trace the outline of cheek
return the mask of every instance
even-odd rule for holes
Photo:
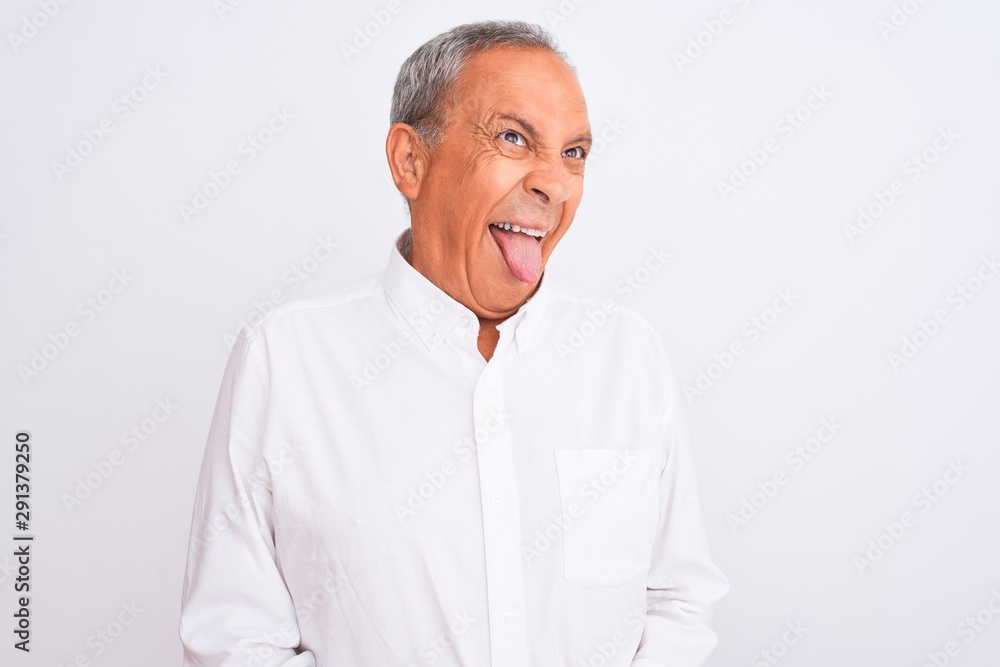
[[[584,192],[582,178],[578,183],[574,185],[572,194],[564,204],[563,219],[571,219],[575,214],[582,200],[583,194]]]
[[[459,177],[463,183],[476,188],[481,192],[505,192],[510,190],[524,177],[526,169],[524,163],[506,156],[495,149],[487,148],[473,155],[465,162],[463,170]]]

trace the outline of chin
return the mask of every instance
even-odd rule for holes
[[[535,285],[524,284],[512,276],[510,282],[504,285],[497,285],[491,288],[476,290],[474,293],[475,301],[478,306],[476,314],[487,319],[493,319],[510,316],[519,308],[534,289]]]

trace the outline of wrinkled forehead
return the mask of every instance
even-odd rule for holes
[[[575,73],[570,66],[557,55],[542,49],[516,49],[505,47],[484,51],[470,58],[457,77],[452,94],[453,103],[470,119],[485,121],[499,117],[513,117],[527,120],[540,131],[547,129],[579,134],[589,128],[585,97]],[[566,125],[572,129],[563,130]]]

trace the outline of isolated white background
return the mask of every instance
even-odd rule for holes
[[[780,665],[921,665],[952,640],[961,652],[948,660],[963,667],[996,666],[1000,652],[1000,617],[965,639],[957,627],[1000,590],[1000,352],[1000,280],[990,280],[959,310],[952,291],[1000,251],[998,92],[1000,5],[984,0],[928,1],[887,37],[877,27],[894,13],[892,0],[822,3],[779,1],[678,3],[587,1],[490,5],[410,0],[350,62],[341,50],[386,2],[247,2],[222,15],[212,2],[70,2],[16,50],[10,40],[40,8],[36,0],[9,0],[2,8],[0,58],[0,310],[3,314],[0,417],[4,470],[13,471],[13,434],[29,429],[33,440],[33,653],[12,650],[13,548],[0,547],[0,663],[67,666],[81,653],[96,666],[177,665],[179,597],[197,472],[228,347],[225,340],[276,289],[285,300],[313,295],[381,269],[406,216],[389,182],[383,149],[392,84],[401,61],[421,43],[455,24],[487,18],[519,18],[550,25],[578,67],[596,133],[615,126],[588,168],[585,202],[547,270],[555,281],[638,309],[661,331],[681,386],[690,383],[736,340],[745,351],[686,407],[713,553],[733,585],[713,617],[721,639],[713,665],[769,664],[754,656],[781,639],[788,621],[809,629],[780,661]],[[906,187],[884,214],[851,243],[844,228],[896,178]],[[231,159],[242,169],[203,212],[186,222],[179,211]],[[717,186],[771,136],[780,148],[724,202]],[[726,518],[779,470],[789,481],[737,532]],[[917,519],[878,562],[860,572],[855,559],[907,510]],[[17,370],[71,321],[81,330],[37,376],[24,381]],[[125,461],[72,513],[62,499],[117,449]],[[941,308],[949,318],[909,362],[894,369],[888,357]],[[52,166],[107,117],[115,128],[60,181]],[[167,397],[179,407],[133,452],[119,438]],[[800,471],[786,461],[786,453],[815,435],[825,417],[844,426]],[[614,285],[642,265],[652,245],[673,257],[626,301]],[[252,162],[238,148],[266,125],[277,107],[295,118]],[[742,328],[771,304],[780,289],[796,295],[795,305],[755,341]],[[970,469],[925,514],[912,500],[958,460]],[[916,182],[903,169],[947,127],[959,137]],[[93,636],[134,600],[144,611],[99,657]],[[117,269],[134,277],[89,323],[77,306],[106,287]],[[674,60],[726,8],[735,18],[683,69]],[[296,290],[285,273],[310,258],[319,236],[340,245]],[[814,86],[831,94],[789,138],[775,124],[807,101]],[[113,104],[142,81],[148,67],[167,74],[124,119]],[[0,488],[0,543],[14,533],[11,471]]]

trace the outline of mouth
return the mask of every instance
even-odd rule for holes
[[[541,239],[547,235],[550,230],[511,223],[490,223],[489,228],[491,235],[498,246],[503,258],[512,274],[523,283],[533,284],[537,282],[541,274],[542,267],[541,248]]]
[[[509,223],[490,223],[490,227],[496,227],[503,230],[529,235],[540,239],[547,235],[549,230],[545,230]]]

